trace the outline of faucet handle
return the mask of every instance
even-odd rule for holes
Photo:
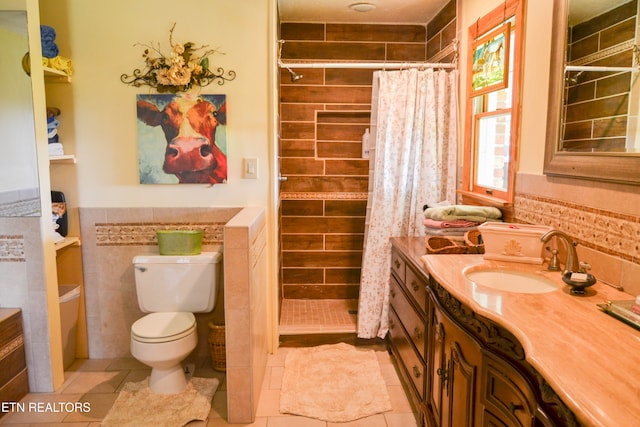
[[[592,266],[589,263],[581,261],[580,263],[579,261],[580,271],[580,272],[584,272],[583,273],[588,271],[591,270]]]
[[[558,251],[557,249],[553,249],[548,246],[546,248],[547,251],[551,252],[552,255],[549,262],[548,266],[548,270],[551,271],[558,271],[562,268],[560,268],[560,263],[558,257]]]

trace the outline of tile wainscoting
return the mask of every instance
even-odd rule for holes
[[[224,225],[239,212],[241,208],[79,208],[87,315],[87,326],[89,345],[89,358],[94,359],[129,357],[130,326],[144,314],[139,309],[136,295],[132,260],[135,255],[157,253],[156,230],[173,228],[182,229],[203,229],[203,251],[210,251],[223,244]],[[217,316],[221,316],[223,303],[219,303],[213,313],[197,314],[198,330],[198,346],[193,353],[194,357],[208,355],[208,322]]]
[[[243,208],[79,208],[81,226],[90,359],[130,358],[130,328],[132,323],[143,315],[138,306],[134,278],[132,260],[135,255],[157,253],[156,229],[203,229],[203,251],[210,251],[224,245],[224,266],[218,301],[213,312],[196,314],[198,329],[198,346],[186,361],[196,361],[210,357],[208,341],[209,322],[220,325],[225,324],[227,364],[226,369],[228,415],[230,422],[247,423],[254,421],[265,373],[268,350],[268,301],[269,284],[267,275],[266,226],[266,210],[261,207]]]
[[[518,222],[547,225],[565,231],[582,245],[606,254],[616,256],[635,263],[640,263],[640,246],[637,239],[640,235],[640,217],[631,215],[619,214],[601,209],[597,209],[543,197],[526,194],[520,194],[515,197],[515,216]]]
[[[631,186],[604,183],[592,181],[580,181],[521,173],[517,177],[516,197],[514,203],[514,222],[548,225],[566,232],[578,242],[577,250],[581,261],[589,263],[592,267],[591,273],[601,280],[623,288],[624,292],[634,295],[640,294],[640,212],[640,193]]]
[[[25,262],[26,258],[24,246],[24,235],[0,235],[0,262]]]

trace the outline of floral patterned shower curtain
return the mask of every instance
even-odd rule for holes
[[[456,185],[456,158],[458,133],[457,94],[458,70],[444,71],[410,69],[398,71],[378,71],[374,73],[370,141],[370,157],[369,192],[358,311],[358,337],[363,338],[385,337],[388,329],[390,255],[390,236],[424,236],[423,215],[423,206],[445,200],[454,201]]]

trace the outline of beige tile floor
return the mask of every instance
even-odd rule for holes
[[[65,375],[65,382],[59,390],[53,393],[30,393],[20,402],[90,402],[90,411],[86,413],[74,412],[49,413],[10,412],[0,419],[0,425],[19,427],[99,427],[101,421],[106,415],[113,404],[119,391],[126,382],[143,380],[150,371],[134,359],[115,359],[113,360],[78,360]],[[268,358],[268,365],[258,406],[256,421],[251,426],[268,427],[416,427],[416,422],[402,386],[388,353],[378,345],[375,350],[393,407],[391,411],[346,423],[331,423],[314,419],[279,413],[279,397],[285,358],[291,348],[281,348]],[[212,401],[212,407],[208,421],[189,423],[188,427],[215,427],[231,425],[226,422],[226,386],[223,373],[215,371],[210,367],[210,359],[199,362],[194,375],[199,376],[220,378],[221,384]]]

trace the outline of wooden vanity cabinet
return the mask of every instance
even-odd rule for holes
[[[427,281],[423,273],[418,273],[415,266],[394,247],[391,260],[390,289],[389,330],[388,349],[397,362],[399,374],[405,384],[409,400],[413,407],[417,420],[420,426],[425,415],[426,365],[426,309],[427,300],[426,293]]]
[[[438,300],[432,299],[429,325],[430,325],[428,346],[429,350],[429,358],[428,363],[430,367],[428,378],[429,387],[428,402],[430,419],[425,423],[436,427],[471,427],[480,425],[477,411],[475,410],[477,397],[480,385],[480,377],[482,362],[482,354],[480,344],[457,325],[439,305]]]
[[[448,293],[441,285],[431,278],[428,289],[431,308],[429,338],[427,342],[428,357],[427,364],[431,366],[428,377],[429,389],[426,394],[429,398],[427,414],[431,417],[424,424],[430,427],[537,427],[578,426],[574,416],[561,402],[540,375],[525,361],[523,348],[513,335],[498,325],[476,314]],[[558,423],[553,422],[541,405],[542,401],[556,409],[555,414]]]
[[[483,356],[481,387],[479,396],[482,406],[482,427],[496,426],[513,427],[536,426],[536,418],[537,404],[533,390],[529,386],[526,379],[507,361],[498,357],[485,349],[481,351]]]
[[[420,266],[420,256],[424,254],[424,249],[405,238],[394,238],[392,244],[388,348],[397,363],[399,372],[420,426],[433,427],[547,427],[581,426],[575,417],[540,374],[527,363],[522,345],[509,331],[496,323],[479,315],[452,295]]]
[[[17,402],[29,392],[22,320],[22,313],[20,309],[14,308],[0,308],[0,402]],[[6,413],[0,410],[0,418]]]

